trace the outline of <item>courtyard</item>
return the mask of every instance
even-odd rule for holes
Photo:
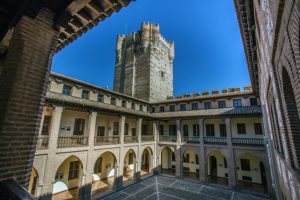
[[[102,199],[109,200],[115,200],[119,199],[128,200],[152,200],[156,199],[165,200],[183,200],[187,199],[192,200],[231,200],[258,200],[269,199],[249,194],[237,192],[223,188],[207,185],[203,185],[198,183],[183,179],[178,179],[173,177],[159,176],[152,176],[136,184],[130,186],[122,190],[107,196]]]

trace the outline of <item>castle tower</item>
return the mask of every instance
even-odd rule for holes
[[[114,81],[114,90],[121,93],[148,101],[153,102],[166,99],[167,96],[173,96],[173,71],[174,49],[174,42],[165,40],[160,33],[160,28],[158,24],[142,22],[141,31],[135,32],[128,35],[117,35],[116,52],[116,57]]]

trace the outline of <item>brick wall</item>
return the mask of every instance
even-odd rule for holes
[[[0,139],[0,180],[9,178],[13,178],[22,184],[27,188],[31,172],[35,149],[36,139],[37,138],[46,89],[50,66],[54,49],[57,39],[57,32],[52,29],[54,14],[50,11],[42,8],[35,19],[25,16],[22,17],[14,29],[6,57],[1,61],[2,71],[0,81],[0,124],[1,128]]]

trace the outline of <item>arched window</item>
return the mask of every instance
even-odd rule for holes
[[[293,89],[289,75],[285,68],[283,66],[282,73],[282,82],[283,94],[285,102],[284,109],[284,113],[286,121],[286,126],[288,135],[287,142],[288,149],[290,157],[290,159],[292,167],[294,167],[299,168],[300,154],[300,122],[299,115],[295,98],[294,90]]]

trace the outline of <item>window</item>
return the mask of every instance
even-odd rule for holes
[[[226,128],[226,124],[219,124],[220,132],[220,137],[227,137]]]
[[[218,108],[226,108],[226,102],[224,101],[218,101]]]
[[[125,101],[127,100],[122,100],[122,107],[126,107],[127,102]]]
[[[177,160],[175,158],[175,154],[176,153],[172,152],[172,161],[173,161]]]
[[[262,127],[261,123],[254,123],[255,133],[257,135],[262,135],[263,133]]]
[[[247,181],[252,181],[252,177],[246,176],[242,176],[242,180]]]
[[[199,136],[199,124],[193,124],[193,136]]]
[[[69,167],[69,171],[68,180],[77,179],[79,176],[79,165],[80,165],[79,161],[71,161]]]
[[[129,124],[127,123],[125,123],[125,135],[128,135],[129,133]]]
[[[143,124],[142,127],[142,135],[148,135],[148,128],[147,124]]]
[[[207,109],[211,109],[211,102],[204,102],[204,108]]]
[[[164,106],[160,106],[160,112],[164,112],[165,111],[165,107]]]
[[[134,157],[133,153],[129,153],[129,157],[128,162],[129,166],[131,164],[133,164],[133,157]]]
[[[103,126],[98,126],[97,135],[97,137],[102,136],[106,135],[105,134],[105,127]]]
[[[134,109],[135,111],[135,103],[131,103],[131,109]]]
[[[192,103],[192,110],[198,110],[199,108],[198,107],[198,103]]]
[[[257,98],[250,98],[250,105],[253,106],[257,106],[258,105]]]
[[[239,123],[238,122],[237,127],[238,134],[246,134],[246,125],[243,123]]]
[[[114,122],[113,127],[113,135],[119,135],[119,122]]]
[[[251,171],[250,166],[250,160],[248,159],[240,159],[241,165],[241,170],[246,171]]]
[[[227,168],[227,161],[225,157],[224,158],[224,168]]]
[[[195,154],[195,160],[196,164],[199,164],[199,158],[197,154]]]
[[[180,104],[180,110],[182,111],[186,111],[186,104]]]
[[[183,162],[185,163],[189,163],[190,161],[189,154],[187,153],[186,152],[183,156]]]
[[[150,108],[152,109],[152,113],[155,113],[155,107]]]
[[[210,136],[214,137],[215,135],[214,124],[206,124],[206,136]]]
[[[101,173],[102,171],[102,159],[104,158],[100,157],[97,161],[97,163],[96,167],[97,165],[96,169],[96,173]]]
[[[136,128],[132,128],[132,136],[136,136]]]
[[[104,101],[104,96],[100,94],[98,94],[97,97],[97,101],[103,103]]]
[[[49,135],[50,125],[51,120],[51,116],[49,116],[45,115],[44,118],[42,129],[41,135]]]
[[[111,105],[116,105],[116,98],[113,98],[112,96],[111,101]]]
[[[174,105],[170,105],[169,107],[169,111],[172,112],[176,111],[175,110],[175,106]]]
[[[169,135],[171,136],[175,136],[176,134],[176,125],[169,125]]]
[[[89,99],[89,91],[85,90],[82,90],[82,99]]]
[[[73,135],[83,135],[84,133],[84,129],[85,119],[76,118],[75,121]]]
[[[67,85],[63,85],[63,89],[62,94],[67,95],[71,95],[71,93],[72,87]]]
[[[189,134],[188,125],[184,125],[183,128],[183,136],[189,136]]]
[[[233,102],[233,106],[236,107],[241,107],[242,105],[241,99],[234,99]]]
[[[139,107],[140,111],[143,111],[143,105],[139,105],[141,106]]]
[[[159,135],[160,133],[160,135],[164,135],[164,125],[160,125]]]

